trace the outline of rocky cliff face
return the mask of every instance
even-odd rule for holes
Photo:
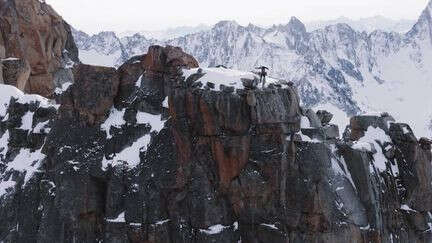
[[[327,242],[431,242],[432,206],[431,141],[425,138],[417,139],[408,125],[395,122],[389,115],[353,117],[342,138],[336,126],[330,123],[332,115],[324,111],[314,112],[301,107],[297,89],[290,83],[273,80],[263,88],[250,85],[251,77],[240,72],[221,68],[198,70],[198,62],[179,48],[152,46],[147,54],[133,58],[117,69],[76,64],[74,68],[75,80],[58,98],[60,107],[39,96],[25,95],[10,86],[1,85],[1,91],[9,96],[0,101],[6,106],[0,110],[0,176],[0,240],[6,242]]]
[[[66,82],[60,80],[69,62],[78,62],[78,50],[73,40],[70,26],[48,5],[41,1],[35,0],[6,0],[0,2],[0,59],[9,58],[20,58],[24,62],[28,62],[31,68],[30,76],[23,85],[19,85],[20,89],[27,92],[41,95],[47,97],[52,96],[57,82]],[[8,79],[9,77],[3,72],[3,78]],[[13,69],[6,65],[2,65],[7,69]],[[16,72],[14,70],[6,72]]]

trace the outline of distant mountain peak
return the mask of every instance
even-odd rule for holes
[[[303,22],[302,22],[297,18],[294,16],[292,16],[288,24],[288,27],[292,30],[297,30],[302,32],[306,32],[306,27]]]
[[[428,4],[425,9],[422,13],[419,19],[419,21],[425,20],[429,22],[430,24],[432,17],[432,0],[428,2]]]
[[[224,21],[219,21],[219,22],[215,24],[213,28],[231,28],[240,26],[236,21],[232,20],[222,20]]]
[[[307,27],[308,31],[312,31],[320,29],[323,29],[327,26],[331,25],[335,25],[339,23],[344,23],[349,25],[353,29],[357,31],[371,33],[377,30],[381,30],[389,32],[405,33],[409,31],[413,26],[416,22],[416,20],[404,20],[406,19],[395,20],[381,16],[382,15],[377,15],[377,16],[361,18],[356,20],[348,18],[344,16],[339,17],[335,19],[319,21],[315,21],[304,23]]]
[[[409,30],[408,36],[412,37],[416,36],[422,39],[429,38],[430,38],[432,44],[432,0],[431,0],[426,7],[419,18],[417,22],[410,31]]]

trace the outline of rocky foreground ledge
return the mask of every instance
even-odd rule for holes
[[[182,52],[179,48],[154,46],[144,55],[133,58],[118,69],[90,66],[78,63],[73,67],[74,82],[58,92],[57,103],[38,96],[26,95],[11,86],[2,85],[0,118],[0,241],[9,242],[253,242],[431,242],[432,178],[431,140],[417,139],[408,125],[397,123],[390,115],[354,117],[340,138],[338,126],[331,124],[332,115],[324,110],[316,112],[302,108],[294,84],[284,82],[273,82],[263,88],[255,87],[244,73],[234,77],[232,81],[216,87],[220,80],[208,81],[205,77],[213,72],[226,73],[230,70],[204,69],[201,73],[194,58]]]

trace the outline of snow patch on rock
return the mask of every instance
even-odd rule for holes
[[[380,146],[386,142],[390,143],[391,141],[390,137],[380,128],[375,128],[370,126],[365,133],[365,135],[356,142],[354,144],[352,147],[353,149],[365,151],[373,153],[373,157],[374,159],[373,163],[376,169],[377,168],[379,172],[384,172],[387,168],[387,161]]]
[[[119,214],[116,218],[112,219],[107,219],[106,221],[113,223],[123,223],[127,222],[125,220],[125,212],[123,212]]]
[[[101,126],[101,130],[105,131],[107,136],[107,139],[111,139],[112,138],[112,134],[111,136],[110,131],[111,127],[120,128],[127,123],[126,122],[124,119],[124,116],[126,109],[124,109],[120,111],[113,107],[110,112],[110,114],[109,116]]]
[[[246,79],[252,79],[257,78],[259,81],[259,76],[255,73],[237,70],[232,69],[220,68],[201,68],[205,75],[196,81],[201,81],[205,87],[209,82],[215,84],[215,88],[213,90],[217,91],[221,91],[220,85],[224,85],[228,87],[234,87],[235,90],[240,89],[244,89],[243,83],[242,83],[241,79],[245,78]],[[198,68],[191,69],[184,69],[183,73],[186,80],[189,76],[198,72]],[[266,88],[269,84],[273,84],[278,82],[278,80],[273,78],[267,77],[266,80]],[[260,85],[257,87],[261,87],[261,83]]]

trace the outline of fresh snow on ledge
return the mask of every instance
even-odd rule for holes
[[[400,209],[405,211],[416,212],[417,212],[417,211],[408,206],[409,205],[403,204]]]
[[[164,126],[164,121],[162,121],[162,116],[160,115],[154,115],[144,112],[137,112],[136,118],[138,124],[150,124],[152,128],[151,129],[152,133],[153,131],[160,132]]]
[[[60,95],[68,89],[73,83],[71,82],[65,82],[67,83],[63,83],[61,87],[62,88],[57,87],[54,92],[56,93],[54,94]]]
[[[228,87],[230,86],[236,89],[244,89],[241,79],[243,78],[250,79],[254,79],[255,77],[259,79],[259,75],[255,74],[255,73],[237,70],[232,69],[220,68],[201,68],[205,75],[198,80],[198,81],[202,82],[204,87],[208,82],[215,84],[215,88],[212,90],[220,91],[220,85],[224,85]],[[183,69],[183,73],[185,80],[191,75],[197,73],[199,68],[195,68],[193,69]],[[266,79],[266,88],[269,84],[278,82],[278,80],[267,76]],[[257,87],[261,87],[260,83]]]
[[[16,99],[18,103],[24,104],[29,103],[27,104],[39,102],[41,107],[45,107],[54,106],[50,103],[51,101],[41,96],[37,95],[31,95],[25,94],[20,90],[13,86],[8,85],[0,84],[0,117],[4,117],[6,115],[7,109],[7,108],[12,97]]]
[[[124,119],[124,116],[126,109],[124,109],[120,111],[116,109],[113,107],[110,112],[110,114],[109,116],[101,126],[101,130],[105,131],[107,136],[107,139],[111,139],[112,137],[110,133],[111,126],[112,127],[119,128],[123,125],[127,123],[126,122]]]
[[[10,180],[8,181],[0,181],[0,197],[7,193],[8,189],[11,189],[15,187],[16,183],[16,182]]]
[[[125,223],[125,212],[120,213],[117,217],[118,218],[112,219],[107,219],[108,222],[119,223]]]
[[[20,128],[18,129],[26,130],[30,130],[32,129],[32,125],[33,121],[34,112],[28,111],[21,119],[22,124]]]
[[[210,226],[206,229],[199,229],[200,232],[205,234],[210,235],[219,234],[226,229],[234,228],[232,229],[235,231],[239,230],[238,229],[238,223],[237,221],[232,224],[234,225],[231,225],[225,226],[221,224],[218,224]]]
[[[11,170],[15,171],[26,172],[25,173],[24,186],[38,170],[43,159],[45,159],[46,155],[41,152],[42,149],[40,149],[35,151],[31,151],[31,150],[26,148],[22,148],[15,158],[10,162],[8,163],[5,171],[11,171]]]
[[[275,230],[279,230],[279,228],[278,228],[273,224],[266,224],[262,223],[261,225]]]
[[[209,229],[200,229],[199,231],[202,233],[204,233],[208,235],[212,235],[221,233],[222,231],[226,229],[232,227],[230,226],[224,226],[220,224],[216,224],[218,225],[214,225],[207,228]]]
[[[381,147],[378,142],[382,144],[386,142],[391,142],[390,137],[380,128],[375,128],[370,126],[365,133],[365,135],[353,144],[352,148],[358,150],[370,152],[375,152],[373,155],[374,160],[373,162],[374,166],[378,169],[379,172],[382,172],[386,170],[386,164],[387,160],[384,155]]]
[[[150,134],[147,134],[140,138],[129,147],[125,148],[124,150],[119,153],[114,155],[114,157],[108,160],[107,160],[104,155],[102,163],[102,169],[105,170],[107,169],[109,165],[114,165],[118,164],[125,163],[131,168],[133,168],[137,166],[140,162],[140,153],[143,149],[146,150],[148,145],[150,142],[151,138]]]

